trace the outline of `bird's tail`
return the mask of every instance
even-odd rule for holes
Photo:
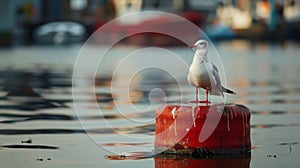
[[[233,94],[235,95],[236,93],[233,91],[222,86],[222,91],[226,93]]]

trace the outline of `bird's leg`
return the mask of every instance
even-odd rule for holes
[[[195,120],[195,112],[197,114],[199,106],[198,105],[198,89],[196,86],[196,104],[195,102],[196,106],[196,107],[192,109],[192,116],[193,122],[193,126],[196,127]]]
[[[208,100],[208,94],[209,90],[207,88],[206,91],[206,102],[205,100],[206,104],[207,106],[210,102]]]
[[[196,105],[198,105],[198,88],[196,86]]]

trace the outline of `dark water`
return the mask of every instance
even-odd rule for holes
[[[288,42],[282,45],[266,43],[251,43],[247,41],[234,41],[215,44],[223,63],[228,87],[234,89],[238,94],[234,96],[227,96],[227,102],[239,103],[247,106],[251,111],[251,131],[252,149],[250,157],[223,157],[204,159],[197,159],[186,157],[169,156],[153,157],[153,145],[155,133],[155,108],[163,102],[176,102],[194,100],[194,89],[185,82],[187,70],[183,65],[176,64],[179,59],[170,60],[165,50],[155,49],[133,53],[141,47],[127,46],[118,46],[109,52],[99,65],[95,81],[85,80],[95,82],[95,95],[87,88],[75,88],[76,103],[85,107],[75,111],[72,94],[72,69],[80,46],[58,47],[38,47],[20,48],[0,51],[1,66],[0,73],[1,88],[0,93],[0,157],[1,167],[137,167],[155,167],[159,168],[172,167],[224,167],[299,167],[300,147],[300,102],[300,69],[299,44]],[[183,47],[176,48],[165,48],[187,63],[191,63],[193,52]],[[153,64],[154,66],[135,72],[139,64]],[[124,59],[125,56],[134,54],[143,56]],[[166,66],[168,71],[155,68],[155,66]],[[93,52],[101,52],[101,47],[94,48]],[[87,54],[88,61],[93,61]],[[203,90],[201,97],[203,100],[204,94]]]

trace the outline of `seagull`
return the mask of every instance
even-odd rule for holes
[[[205,102],[208,106],[209,101],[208,100],[208,93],[210,92],[211,95],[221,95],[223,98],[224,96],[223,92],[231,94],[236,94],[235,92],[222,86],[220,78],[217,67],[213,64],[214,63],[209,62],[207,55],[208,51],[208,42],[202,39],[197,41],[194,45],[188,46],[191,48],[195,50],[193,61],[189,69],[189,73],[187,77],[189,84],[195,87],[196,87],[196,103],[198,103],[198,88],[202,88],[206,90],[206,100]]]

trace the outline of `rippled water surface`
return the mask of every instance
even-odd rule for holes
[[[72,95],[72,71],[80,46],[52,47],[24,47],[0,51],[0,80],[1,84],[0,97],[0,161],[1,167],[140,167],[213,167],[295,167],[299,167],[300,147],[300,75],[300,48],[299,44],[287,42],[282,45],[266,43],[253,43],[246,41],[232,41],[215,44],[224,66],[223,81],[227,81],[227,86],[237,92],[237,96],[227,96],[227,102],[239,103],[247,106],[251,111],[251,133],[252,147],[251,158],[227,157],[204,159],[169,157],[153,157],[153,145],[155,133],[155,110],[162,102],[172,102],[189,101],[194,99],[194,88],[189,86],[186,82],[187,67],[192,61],[193,52],[186,47],[156,48],[147,48],[131,46],[116,46],[107,53],[97,69],[95,82],[93,76],[84,76],[81,80],[95,83],[95,94],[88,88],[77,88],[73,89],[76,103],[85,108],[75,110]],[[101,47],[94,46],[91,52],[104,52]],[[138,71],[135,69],[151,64],[155,65]],[[94,60],[86,52],[86,59],[92,63]],[[204,98],[204,90],[199,97]],[[158,66],[165,68],[154,68]]]

